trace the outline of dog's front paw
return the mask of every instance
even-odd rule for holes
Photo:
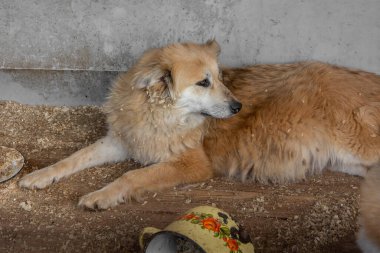
[[[103,189],[90,193],[82,197],[81,198],[78,204],[79,206],[94,210],[97,209],[107,209],[115,206],[121,203],[125,203],[126,194],[122,192],[112,189],[103,188]]]
[[[49,170],[49,168],[45,168],[45,169],[38,170],[27,175],[22,178],[19,182],[19,186],[24,188],[35,189],[41,189],[46,187],[58,180]]]

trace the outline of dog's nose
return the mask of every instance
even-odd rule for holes
[[[242,108],[242,104],[240,102],[233,100],[235,101],[233,101],[228,105],[230,105],[230,109],[233,114],[234,114],[238,113],[241,109]]]

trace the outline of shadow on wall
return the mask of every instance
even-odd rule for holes
[[[119,72],[113,71],[77,71],[41,70],[0,70],[0,100],[11,100],[27,104],[40,104],[63,105],[99,105],[103,103],[113,79],[117,76]]]

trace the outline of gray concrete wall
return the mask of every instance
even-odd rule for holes
[[[380,73],[380,0],[287,0],[240,0],[234,1],[212,0],[200,1],[178,0],[92,0],[1,0],[0,5],[0,70],[0,99],[12,99],[28,103],[78,104],[83,103],[99,103],[105,89],[109,84],[109,72],[104,72],[105,78],[99,78],[103,71],[125,71],[145,49],[179,41],[194,41],[201,42],[215,36],[222,47],[221,62],[226,65],[237,66],[247,64],[289,62],[301,60],[319,60]],[[69,74],[53,74],[61,70],[87,70],[86,83],[79,74],[72,75],[72,83],[64,82],[61,77]],[[13,80],[4,69],[29,69],[27,72],[20,70],[24,81]],[[30,84],[26,75],[38,75],[41,68],[52,75],[46,82],[42,79],[30,78]],[[84,87],[91,90],[89,98],[83,100],[84,94],[75,96],[66,86],[71,84],[74,91],[81,93]],[[91,85],[102,79],[102,89],[98,89],[100,84]]]

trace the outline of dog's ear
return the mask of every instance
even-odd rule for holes
[[[139,71],[137,76],[135,78],[135,87],[139,88],[140,89],[146,88],[150,86],[154,85],[157,83],[162,83],[168,86],[172,85],[172,80],[170,71],[164,71],[156,69],[151,69],[153,70],[143,71]]]
[[[138,89],[146,88],[160,82],[169,85],[171,82],[171,76],[170,71],[168,66],[165,66],[160,59],[160,50],[156,49],[147,52],[144,54],[134,68],[133,79],[135,87],[140,88]]]
[[[136,87],[140,89],[146,88],[155,84],[163,80],[164,80],[164,76],[167,75],[166,73],[157,66],[145,66],[147,67],[140,68],[139,71],[135,72],[134,80],[135,86]]]
[[[220,52],[221,52],[221,48],[219,44],[215,39],[215,38],[208,40],[205,44],[206,48],[207,48],[212,51],[211,52],[217,56],[219,56]]]

